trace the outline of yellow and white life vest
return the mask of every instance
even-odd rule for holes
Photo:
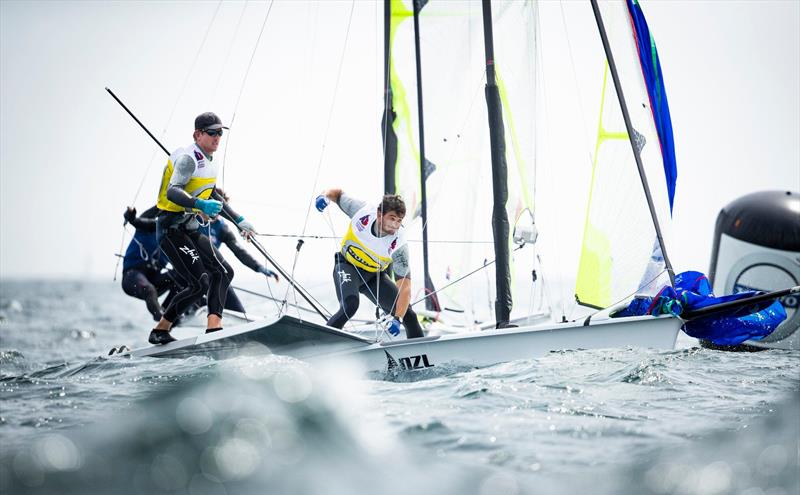
[[[189,155],[195,161],[195,169],[189,181],[183,188],[190,195],[197,198],[205,199],[209,198],[215,186],[218,169],[216,162],[207,159],[198,145],[194,143],[186,148],[181,148],[172,153],[164,170],[158,197],[157,206],[160,210],[176,212],[198,212],[199,210],[191,208],[184,208],[167,199],[167,192],[174,169],[174,164],[181,155]]]
[[[378,216],[377,208],[366,206],[358,211],[352,218],[350,224],[341,244],[341,253],[348,262],[361,269],[371,272],[384,271],[392,262],[391,254],[401,246],[401,228],[397,234],[378,237],[373,234],[373,226]]]

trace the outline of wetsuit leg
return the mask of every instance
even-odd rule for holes
[[[168,273],[154,272],[153,276],[149,277],[150,280],[156,289],[159,296],[163,295],[166,291],[173,289],[173,279]]]
[[[402,320],[404,326],[406,330],[407,338],[416,338],[423,337],[424,335],[421,325],[420,325],[418,317],[411,307],[409,306]]]
[[[187,285],[184,279],[180,276],[177,273],[173,268],[163,274],[170,279],[170,286],[169,291],[166,297],[162,303],[162,307],[166,308],[170,305],[175,296],[183,290]]]
[[[361,285],[361,280],[359,276],[358,269],[345,260],[339,253],[336,253],[333,274],[333,279],[340,306],[338,311],[328,320],[327,325],[332,327],[342,329],[345,324],[355,313],[358,309],[359,305],[359,289]]]
[[[188,234],[182,231],[173,229],[164,233],[161,240],[160,247],[169,258],[176,272],[186,282],[186,286],[178,293],[174,297],[164,313],[164,318],[173,323],[178,316],[183,314],[185,310],[189,305],[203,294],[203,279],[208,279],[209,277],[198,249]]]
[[[209,238],[198,231],[195,231],[189,234],[192,240],[200,252],[201,259],[209,275],[207,296],[208,304],[208,314],[214,314],[221,317],[223,309],[225,305],[229,286],[233,279],[234,273],[233,269],[224,259],[222,255],[212,244]]]
[[[381,273],[368,284],[371,292],[362,291],[371,301],[375,302],[374,294],[378,296],[380,307],[386,312],[394,315],[396,302],[399,292],[395,283],[391,281],[385,273]],[[419,323],[417,315],[409,306],[402,320],[404,326],[406,331],[407,338],[416,338],[425,336]]]
[[[162,316],[162,311],[158,299],[158,289],[148,278],[146,273],[135,268],[131,268],[123,274],[122,283],[123,292],[133,297],[144,300],[148,310],[157,322]]]
[[[230,310],[245,313],[244,307],[234,290],[229,286],[227,291],[227,295],[226,302],[224,308]]]

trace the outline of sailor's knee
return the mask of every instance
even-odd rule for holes
[[[185,290],[189,290],[193,295],[204,293],[209,285],[209,277],[207,273],[203,273],[199,278],[193,278],[188,281],[187,285]]]
[[[154,297],[157,298],[158,296],[158,292],[154,286],[152,285],[147,285],[149,286],[144,286],[141,291],[144,298],[150,298]]]
[[[233,280],[234,276],[234,270],[226,263],[223,265],[225,269],[223,272],[223,277],[226,278],[229,283]]]
[[[129,296],[135,297],[138,297],[138,292],[136,284],[131,284],[123,282],[122,286],[123,292]]]

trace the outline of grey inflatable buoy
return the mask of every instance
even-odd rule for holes
[[[715,295],[725,295],[749,290],[770,291],[800,285],[800,193],[789,191],[764,191],[746,195],[730,203],[720,211],[716,224],[709,276]],[[788,296],[781,299],[787,313],[787,319],[771,334],[760,341],[748,341],[739,346],[721,347],[702,340],[700,345],[727,350],[761,350],[769,348],[800,349],[800,314],[797,296]]]

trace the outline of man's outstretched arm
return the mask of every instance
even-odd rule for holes
[[[319,196],[326,198],[327,200],[335,202],[348,217],[353,217],[355,213],[366,205],[366,202],[353,198],[339,189],[327,189]],[[326,205],[320,204],[319,198],[318,196],[316,206],[319,211],[323,211]]]

